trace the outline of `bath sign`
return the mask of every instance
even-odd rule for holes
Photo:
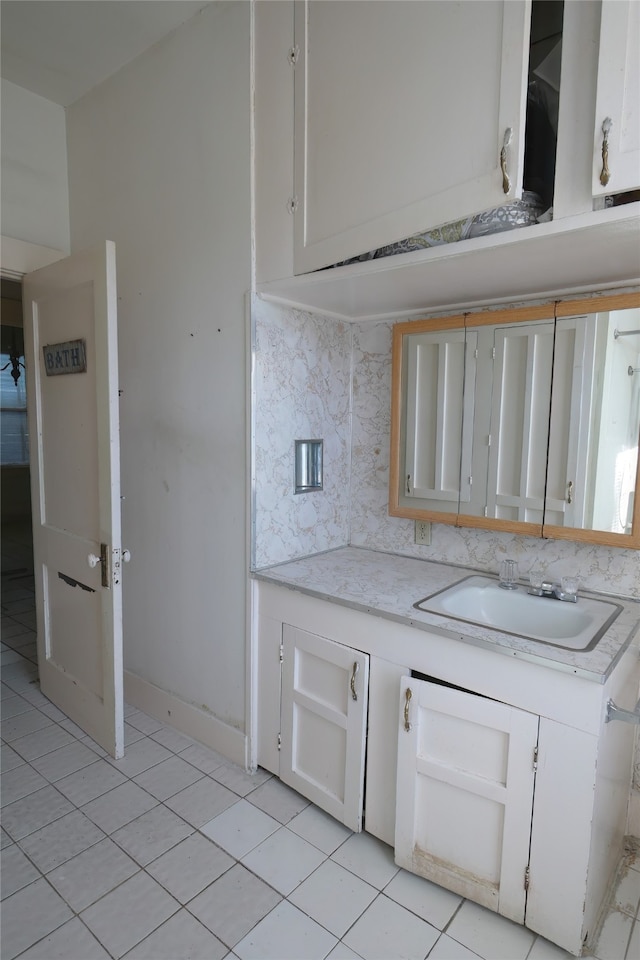
[[[44,363],[47,376],[81,373],[86,371],[86,343],[84,339],[70,341],[43,346]]]

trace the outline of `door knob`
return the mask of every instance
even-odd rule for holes
[[[131,552],[127,549],[123,549],[122,552],[122,560],[125,564],[126,563],[130,562],[131,558]]]
[[[95,568],[99,564],[101,563],[101,557],[94,554],[90,553],[87,558],[88,564],[91,568]]]

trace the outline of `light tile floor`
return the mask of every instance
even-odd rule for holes
[[[103,960],[120,957],[129,960],[301,960],[308,958],[383,960],[566,960],[570,955],[520,926],[396,867],[391,849],[366,833],[354,834],[264,771],[249,776],[219,755],[130,706],[126,708],[126,757],[114,762],[40,692],[37,681],[32,579],[27,569],[14,564],[4,569],[2,608],[2,905],[1,960]],[[640,866],[630,859],[615,893],[595,953],[600,960],[640,959]]]

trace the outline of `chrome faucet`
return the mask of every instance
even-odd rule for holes
[[[577,602],[577,580],[572,577],[563,577],[560,583],[544,580],[540,581],[536,580],[536,585],[532,584],[528,590],[529,594],[536,596],[552,598],[567,602]]]

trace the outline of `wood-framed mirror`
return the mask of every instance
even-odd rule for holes
[[[640,441],[640,294],[636,292],[506,310],[485,310],[463,315],[398,323],[393,332],[391,439],[389,514],[395,516],[516,533],[638,549],[640,545],[639,447]]]

